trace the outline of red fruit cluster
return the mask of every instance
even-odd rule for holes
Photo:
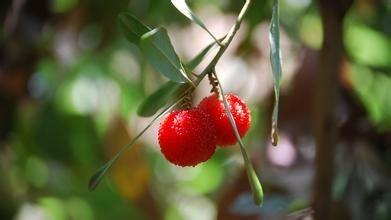
[[[159,130],[158,138],[161,150],[166,159],[172,163],[181,166],[194,166],[209,159],[213,155],[217,145],[222,146],[232,145],[236,143],[235,135],[224,109],[224,105],[217,95],[212,95],[203,99],[197,108],[185,110],[179,110],[171,112],[160,125]],[[251,121],[250,112],[246,104],[237,96],[229,93],[225,97],[241,137],[243,137],[249,129]]]

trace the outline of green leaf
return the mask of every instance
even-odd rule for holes
[[[193,70],[201,63],[204,58],[208,53],[216,44],[215,41],[207,46],[191,60],[186,64],[186,67],[191,70]]]
[[[250,185],[251,189],[252,189],[253,199],[255,203],[259,206],[263,206],[263,191],[262,186],[259,180],[250,160],[249,159],[243,143],[240,136],[238,131],[237,126],[231,112],[230,112],[228,103],[225,96],[224,91],[218,79],[217,74],[214,73],[214,75],[217,79],[221,94],[223,101],[225,111],[228,118],[231,126],[234,132],[235,137],[239,144],[242,155],[244,162]]]
[[[275,102],[273,110],[272,121],[272,130],[271,135],[272,143],[275,147],[278,142],[278,118],[279,98],[281,79],[282,72],[281,67],[281,57],[280,46],[279,23],[279,5],[278,0],[273,0],[272,16],[269,34],[270,48],[270,59],[272,70],[274,77],[274,84]]]
[[[151,29],[136,18],[130,13],[128,12],[124,12],[119,14],[118,18],[120,26],[120,28],[124,34],[127,39],[131,42],[135,44],[139,44],[140,39],[142,35],[151,30]]]
[[[213,42],[208,45],[200,52],[191,60],[186,64],[186,67],[191,70],[195,69],[203,60],[205,57],[209,52],[216,44],[216,42]],[[226,37],[222,37],[224,38],[219,39],[220,42],[222,40]]]
[[[178,83],[191,82],[191,81],[188,77],[182,64],[172,45],[168,35],[166,29],[162,28],[156,28],[144,34],[141,38],[140,43],[140,47],[146,58],[154,68],[162,74],[167,77],[171,80]]]
[[[171,81],[169,81],[164,84],[157,90],[145,99],[143,101],[139,107],[137,111],[138,115],[145,117],[148,117],[154,115],[160,108],[164,106],[173,95],[179,91],[180,91],[189,86],[188,84],[181,84]]]
[[[184,15],[189,19],[197,24],[203,29],[220,45],[220,41],[210,32],[202,21],[202,20],[197,17],[197,16],[190,8],[187,4],[185,0],[171,0],[171,3]]]
[[[88,190],[92,191],[96,188],[103,178],[106,173],[111,167],[114,163],[122,154],[125,150],[132,146],[153,124],[157,120],[163,116],[168,112],[170,111],[185,98],[181,97],[174,103],[166,108],[153,118],[149,124],[134,138],[127,144],[122,147],[115,156],[97,170],[90,178],[88,185]]]
[[[113,159],[110,160],[110,161],[105,164],[92,176],[91,177],[89,181],[88,186],[89,191],[93,191],[98,185],[103,177],[107,171],[111,166],[113,162]]]

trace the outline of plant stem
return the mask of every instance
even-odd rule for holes
[[[161,112],[129,143],[122,147],[120,151],[109,161],[100,168],[97,173],[91,177],[89,183],[89,187],[90,191],[96,188],[102,178],[105,174],[124,151],[134,144],[138,139],[152,124],[166,113],[173,109],[177,105],[184,99],[185,99],[187,94],[191,94],[191,93],[200,83],[207,74],[213,72],[217,63],[231,42],[236,33],[239,29],[244,16],[248,10],[251,0],[246,0],[246,1],[239,14],[234,25],[233,26],[220,44],[220,49],[212,60],[204,70],[198,75],[196,80],[194,83],[190,83],[191,85],[185,92],[184,90],[183,96],[173,104],[168,107]],[[249,160],[246,157],[245,160]]]
[[[215,56],[205,69],[200,73],[198,78],[197,79],[194,84],[198,87],[199,84],[207,74],[212,72],[214,69],[217,63],[226,50],[239,29],[242,21],[247,11],[248,11],[251,0],[246,0],[246,1],[239,14],[234,25],[232,27],[229,32],[223,40],[220,46],[219,50]]]
[[[250,186],[253,194],[253,198],[255,203],[260,206],[262,206],[263,202],[263,190],[261,184],[257,175],[254,169],[251,161],[248,156],[238,131],[237,126],[234,119],[232,114],[229,109],[229,107],[227,101],[225,97],[224,91],[220,83],[217,75],[216,72],[213,72],[215,78],[218,83],[220,90],[224,106],[225,111],[234,132],[235,137],[239,144],[242,155]]]
[[[215,72],[215,67],[217,63],[228,47],[231,42],[232,42],[233,38],[239,29],[242,21],[247,11],[248,11],[251,0],[246,0],[246,1],[239,14],[234,25],[232,27],[222,42],[219,50],[215,56],[205,69],[198,75],[197,79],[194,83],[195,86],[198,86],[205,76],[209,74],[213,74],[220,87],[220,91],[224,101],[222,102],[224,103],[227,115],[234,130],[236,129],[235,136],[239,143],[240,149],[244,160],[245,166],[251,189],[253,193],[254,202],[258,205],[262,207],[263,199],[263,192],[262,187],[260,182],[249,158],[239,135],[237,129],[235,122],[231,113],[229,110],[227,103],[224,96],[224,92],[218,80],[217,74]],[[194,90],[196,87],[190,87],[189,90]]]

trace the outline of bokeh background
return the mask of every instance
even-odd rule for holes
[[[188,61],[213,40],[205,32],[182,16],[168,1],[152,0],[1,0],[0,9],[0,219],[35,220],[149,219],[186,220],[220,219],[312,219],[314,199],[330,197],[331,215],[325,219],[364,219],[391,220],[391,70],[391,4],[389,0],[322,1],[300,0],[280,0],[281,32],[283,75],[280,109],[280,145],[272,147],[269,140],[271,113],[273,102],[273,81],[269,59],[268,29],[271,16],[271,0],[254,0],[240,31],[217,66],[217,71],[226,90],[240,95],[250,106],[252,113],[252,128],[244,140],[248,151],[263,184],[265,193],[265,202],[262,209],[254,205],[238,147],[218,149],[212,159],[194,168],[179,168],[168,163],[160,153],[157,141],[157,123],[118,161],[98,188],[90,193],[87,188],[88,179],[96,170],[142,129],[152,119],[137,117],[136,110],[141,101],[166,81],[146,63],[136,46],[126,41],[118,29],[117,14],[128,10],[145,23],[153,27],[162,26],[167,27],[175,48],[183,60]],[[216,36],[223,36],[233,24],[243,2],[234,0],[196,0],[188,2]],[[320,116],[315,114],[330,105],[335,113],[335,121],[326,129],[335,135],[316,133]],[[197,104],[209,91],[208,83],[204,82],[196,91],[193,102]],[[322,137],[332,139],[321,143],[329,143],[316,155],[317,144]],[[322,81],[318,76],[325,73],[336,76],[333,81]],[[335,96],[317,96],[320,87],[325,89],[322,94],[335,93]],[[212,52],[195,72],[199,72],[213,55]],[[324,177],[326,190],[315,180]],[[327,191],[327,180],[332,183],[331,190]]]

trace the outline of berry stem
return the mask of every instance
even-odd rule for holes
[[[271,142],[273,146],[277,146],[279,139],[277,124],[277,122],[275,121],[272,122],[271,137]]]
[[[191,85],[176,102],[165,109],[154,118],[134,139],[124,146],[121,149],[113,158],[106,163],[90,178],[89,185],[89,189],[90,191],[94,190],[102,179],[105,174],[109,169],[125,150],[132,146],[136,142],[140,136],[142,136],[149,127],[157,120],[183,101],[187,95],[192,93],[196,87],[197,87],[207,74],[213,73],[216,65],[219,60],[224,53],[231,42],[233,38],[239,29],[244,16],[248,10],[251,0],[246,0],[238,16],[234,25],[233,25],[228,33],[220,43],[220,47],[218,51],[212,60],[208,65],[197,77],[196,81],[193,83]],[[251,178],[250,176],[254,176],[249,173],[250,184],[253,189]],[[240,145],[244,149],[241,142],[239,138],[239,140]],[[247,160],[247,155],[243,155],[246,156],[245,161],[249,161]],[[257,179],[256,174],[255,179]],[[245,164],[249,164],[248,162]],[[221,91],[221,84],[220,89]]]
[[[228,104],[222,87],[219,81],[217,74],[213,72],[215,78],[218,83],[220,89],[221,95],[226,113],[231,125],[233,130],[234,130],[234,134],[239,144],[246,170],[249,181],[253,196],[254,201],[257,205],[262,206],[263,202],[263,191],[262,186],[253,167],[251,160],[249,159],[243,143],[241,139],[238,131],[237,126],[231,112],[230,112]]]
[[[186,90],[184,93],[183,98],[180,104],[182,109],[190,109],[192,105],[192,91],[190,90]]]
[[[211,71],[209,74],[208,72],[208,78],[209,82],[212,87],[211,91],[210,92],[215,94],[218,98],[219,96],[219,92],[218,85],[219,85],[217,80],[212,73]]]

